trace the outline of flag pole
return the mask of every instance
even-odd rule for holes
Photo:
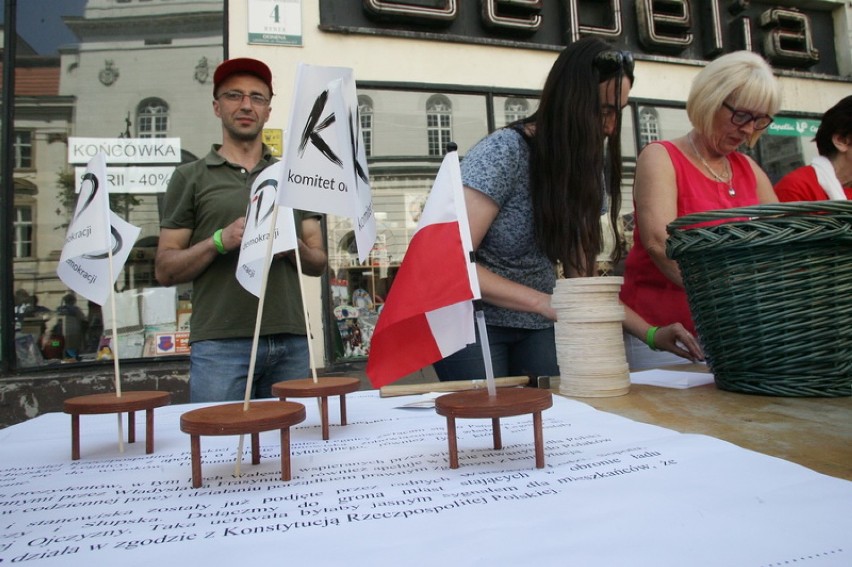
[[[258,306],[252,344],[251,354],[245,392],[243,408],[246,412],[249,408],[249,401],[251,397],[251,391],[253,383],[253,377],[256,364],[255,360],[258,346],[259,336],[265,299],[265,294],[268,283],[268,275],[270,270],[275,230],[276,226],[279,206],[274,206],[271,218],[264,263],[264,268],[261,275],[261,282],[258,300]]]
[[[314,384],[318,384],[318,379],[312,343],[312,335],[310,326],[309,315],[307,308],[306,297],[302,276],[301,255],[300,257],[298,238],[297,238],[295,250],[295,254],[297,273],[302,301],[303,314],[306,328],[310,367],[312,375],[312,380]],[[321,398],[317,397],[316,401],[321,415],[322,415],[322,405]]]
[[[119,351],[118,346],[117,317],[114,284],[114,269],[112,249],[112,239],[110,239],[107,256],[108,257],[109,291],[110,305],[112,314],[111,329],[112,337],[111,341],[113,362],[114,362],[114,380],[117,398],[122,398],[120,372]],[[124,453],[123,434],[123,427],[120,411],[117,415],[118,435],[119,449],[120,453]],[[110,236],[112,233],[112,228],[110,222]]]
[[[312,337],[310,326],[309,315],[307,307],[305,291],[302,276],[302,271],[301,256],[299,250],[298,238],[297,240],[295,254],[296,263],[300,292],[302,300],[303,315],[305,320],[307,335],[307,339],[312,379],[315,384],[318,383],[318,380],[311,337]]]
[[[496,385],[494,375],[489,342],[483,308],[481,299],[474,301],[475,316],[480,336],[481,347],[486,374],[486,386],[489,397],[496,397]]]
[[[276,204],[273,208],[268,235],[264,264],[261,276],[261,281],[255,327],[253,335],[251,351],[243,405],[243,411],[249,411],[253,377],[256,365],[256,357],[263,311],[265,300],[265,295],[271,263],[274,238],[279,208]],[[244,442],[244,435],[240,435],[235,470],[235,476],[241,476],[241,465]]]

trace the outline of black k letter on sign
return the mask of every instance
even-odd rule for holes
[[[359,116],[350,112],[349,130],[350,138],[350,142],[355,170],[357,175],[366,185],[370,182],[361,164],[358,160],[358,155],[360,135],[357,129],[357,124],[359,124]]]
[[[342,167],[342,161],[325,142],[320,135],[320,132],[335,122],[335,116],[333,112],[321,122],[320,119],[328,99],[328,90],[321,93],[317,98],[309,115],[307,121],[303,130],[299,147],[299,157],[303,156],[308,140],[328,159],[337,165]]]

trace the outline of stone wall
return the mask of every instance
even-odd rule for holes
[[[98,366],[87,367],[58,367],[55,372],[41,372],[29,375],[25,374],[0,378],[0,428],[4,428],[50,412],[62,412],[64,400],[78,396],[115,391],[113,366]],[[120,369],[122,391],[145,390],[169,391],[172,395],[171,404],[187,403],[189,399],[188,378],[188,358],[171,362],[160,361],[156,364],[123,362]]]

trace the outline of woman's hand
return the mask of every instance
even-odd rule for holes
[[[674,323],[666,326],[659,327],[654,336],[654,341],[655,347],[659,350],[664,350],[695,362],[699,362],[704,360],[704,353],[695,336],[685,329],[681,323]]]
[[[551,321],[557,321],[557,314],[551,303],[552,295],[539,292],[537,307],[533,309],[533,311],[545,317]]]

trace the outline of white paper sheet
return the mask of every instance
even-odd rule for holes
[[[176,323],[177,287],[152,287],[140,291],[141,301],[142,323],[146,326],[171,325],[173,329]]]
[[[659,369],[655,369],[630,373],[630,380],[632,384],[641,384],[671,388],[680,389],[690,388],[714,383],[713,373],[693,372]]]
[[[137,329],[141,327],[139,300],[139,290],[132,289],[127,291],[115,293],[115,302],[117,317],[116,322],[116,326],[119,330],[124,329]],[[106,301],[102,307],[102,311],[104,320],[104,328],[108,330],[107,334],[111,333],[113,322],[112,306],[110,301]],[[149,288],[153,290],[157,288]]]
[[[340,427],[336,398],[330,398],[331,439],[323,442],[316,403],[306,403],[308,420],[291,430],[293,481],[281,482],[278,432],[261,433],[261,464],[252,467],[247,444],[241,479],[233,476],[238,437],[202,437],[204,487],[192,489],[188,435],[179,432],[179,415],[199,405],[157,408],[155,454],[144,454],[144,412],[137,413],[137,442],[119,454],[115,442],[115,415],[81,416],[81,461],[70,461],[70,416],[52,413],[0,431],[0,561],[4,564],[111,567],[193,564],[211,566],[304,564],[313,566],[562,565],[601,566],[762,566],[790,564],[819,567],[852,565],[852,483],[830,477],[708,437],[682,434],[601,412],[581,403],[554,396],[554,406],[543,413],[546,468],[535,470],[531,416],[501,419],[503,450],[493,450],[490,420],[457,420],[460,469],[448,469],[445,419],[432,412],[394,409],[404,398],[379,398],[375,391],[347,395],[348,426]]]
[[[436,398],[446,394],[446,392],[431,392],[416,396],[405,396],[401,397],[401,405],[396,406],[396,409],[430,409],[434,411]]]

